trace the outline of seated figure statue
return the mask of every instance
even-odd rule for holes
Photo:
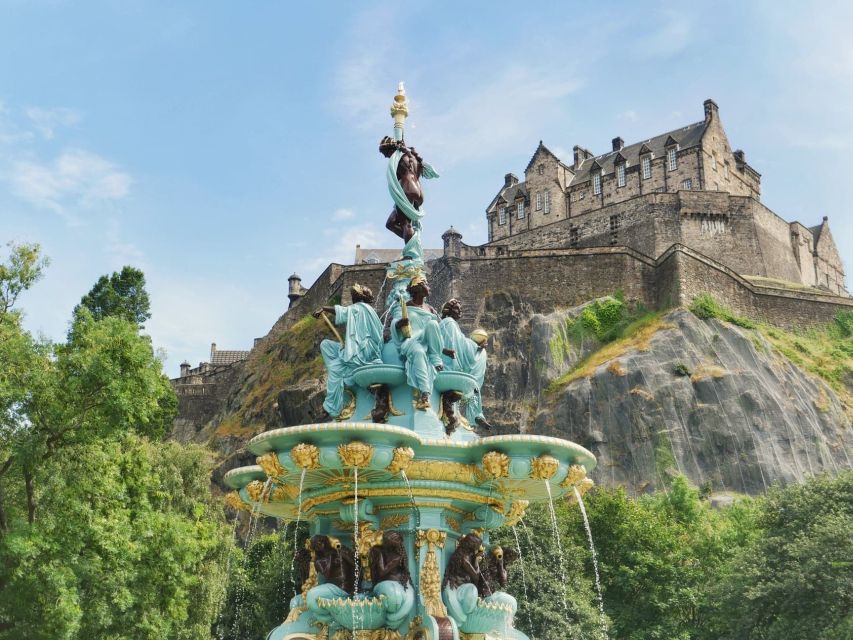
[[[324,582],[311,588],[307,593],[305,599],[308,608],[317,620],[327,624],[332,620],[330,614],[319,605],[318,601],[321,597],[325,599],[348,598],[354,593],[355,579],[355,556],[350,548],[342,545],[337,539],[324,535],[315,535],[310,540],[309,545],[316,574],[323,577]]]
[[[396,531],[386,531],[382,533],[381,542],[370,549],[368,560],[373,588],[374,596],[384,596],[386,604],[386,617],[385,624],[388,628],[397,629],[406,621],[415,604],[415,594],[410,578],[407,555],[401,534]]]
[[[346,306],[339,305],[317,309],[313,314],[315,318],[325,314],[333,317],[335,325],[345,325],[344,342],[328,339],[322,341],[320,347],[327,374],[327,389],[321,419],[338,418],[344,407],[344,393],[345,387],[352,384],[351,377],[354,370],[364,365],[381,362],[382,338],[382,325],[372,305],[374,298],[372,291],[368,287],[355,283],[351,289],[353,304]]]
[[[415,403],[415,408],[424,411],[430,408],[430,397],[437,371],[441,371],[444,366],[441,358],[442,344],[437,315],[434,310],[426,301],[431,291],[425,278],[419,275],[413,278],[406,289],[412,299],[406,306],[409,318],[402,318],[402,306],[395,307],[391,328],[391,338],[398,347],[400,355],[405,364],[407,384],[418,391],[418,398]]]
[[[464,335],[458,323],[462,312],[461,303],[456,299],[450,299],[442,308],[442,318],[440,324],[443,346],[443,361],[448,370],[459,371],[474,376],[478,387],[461,397],[461,402],[464,408],[465,416],[469,423],[474,423],[485,429],[490,429],[491,425],[486,420],[482,411],[481,388],[484,382],[487,362],[486,344],[489,336],[481,329],[474,331],[469,338]],[[455,417],[453,413],[446,408],[446,412]]]

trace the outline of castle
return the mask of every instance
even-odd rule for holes
[[[511,172],[487,209],[489,246],[510,249],[601,247],[623,245],[655,259],[674,244],[684,244],[755,282],[767,279],[812,287],[839,295],[847,295],[841,260],[824,216],[822,223],[809,228],[798,222],[787,222],[760,203],[760,174],[746,162],[744,151],[731,149],[714,100],[704,101],[704,120],[627,146],[620,137],[614,138],[610,152],[596,156],[583,147],[575,146],[572,165],[567,165],[540,142],[525,170],[523,183]]]

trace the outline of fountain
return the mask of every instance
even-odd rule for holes
[[[419,179],[438,175],[404,140],[403,132],[408,106],[402,82],[391,106],[395,135],[383,138],[379,150],[388,160],[387,178],[394,206],[385,226],[404,241],[402,257],[388,265],[384,323],[373,309],[373,294],[367,286],[352,285],[352,305],[319,308],[314,315],[323,319],[337,340],[324,340],[321,349],[328,376],[323,422],[267,431],[252,439],[247,448],[257,456],[257,465],[232,469],[225,477],[230,505],[290,522],[309,522],[310,538],[295,559],[299,592],[291,599],[289,617],[268,635],[269,640],[528,640],[514,625],[517,600],[505,591],[508,564],[520,555],[516,549],[489,544],[489,531],[520,523],[530,502],[580,496],[592,483],[586,476],[596,463],[592,453],[569,441],[544,436],[510,435],[480,437],[474,428],[489,429],[478,396],[485,372],[487,335],[481,329],[466,337],[458,327],[461,303],[449,300],[439,317],[426,301],[429,293],[421,239],[423,195]]]

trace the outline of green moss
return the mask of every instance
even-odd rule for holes
[[[677,470],[677,464],[673,452],[672,443],[668,433],[664,428],[653,432],[652,436],[654,451],[655,466],[658,474],[662,482],[666,482],[669,470]]]
[[[695,315],[701,319],[707,319],[714,318],[728,322],[742,327],[751,329],[757,327],[754,321],[735,315],[731,310],[717,302],[710,294],[701,294],[693,299],[689,309]]]

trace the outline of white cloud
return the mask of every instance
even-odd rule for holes
[[[693,23],[691,17],[680,11],[668,9],[660,11],[658,20],[659,28],[646,36],[640,38],[634,48],[637,53],[652,57],[669,57],[681,52],[691,41],[693,34]]]
[[[388,244],[387,235],[379,233],[384,230],[378,225],[372,223],[327,229],[323,230],[323,236],[326,241],[323,245],[325,250],[313,259],[305,263],[306,273],[315,273],[325,268],[329,263],[352,264],[354,259],[356,245],[359,244],[363,247],[376,248],[382,247]]]
[[[638,122],[639,118],[638,114],[633,110],[627,110],[617,115],[617,119],[626,121],[631,122]]]
[[[106,228],[104,249],[110,260],[110,268],[117,270],[126,265],[131,265],[145,270],[147,266],[145,259],[145,253],[132,243],[128,242],[123,238],[119,221],[115,218],[111,218],[107,221]]]
[[[333,220],[340,221],[353,219],[356,215],[354,211],[350,209],[344,208],[339,208],[334,211],[332,215]]]
[[[62,107],[54,108],[30,107],[25,110],[25,114],[40,135],[45,139],[50,140],[54,138],[55,130],[60,127],[68,127],[73,126],[79,123],[81,119],[81,115],[78,111],[71,109]]]
[[[6,177],[11,184],[14,195],[38,208],[50,210],[63,217],[70,223],[79,223],[77,212],[81,209],[88,209],[100,204],[122,200],[128,195],[132,180],[128,174],[120,170],[115,164],[96,154],[80,149],[69,149],[62,152],[52,162],[44,163],[32,160],[19,160],[12,163]]]

